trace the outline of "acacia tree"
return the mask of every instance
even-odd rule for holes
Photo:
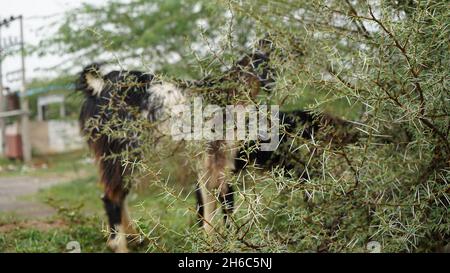
[[[398,1],[394,4],[388,1],[280,1],[222,1],[223,5],[231,5],[235,13],[254,21],[254,27],[262,33],[268,33],[277,50],[271,56],[271,65],[277,75],[276,84],[269,98],[281,105],[290,102],[296,104],[310,95],[315,98],[307,107],[318,112],[323,111],[325,105],[334,102],[333,112],[352,112],[359,136],[357,143],[343,146],[330,145],[328,135],[333,132],[324,132],[325,137],[306,140],[293,136],[284,154],[293,153],[304,160],[308,179],[288,179],[283,170],[273,169],[269,175],[250,170],[237,176],[234,184],[240,194],[234,221],[234,228],[218,237],[216,243],[205,244],[191,237],[203,250],[316,251],[373,251],[372,247],[387,252],[441,251],[448,247],[450,240],[449,206],[450,150],[450,94],[448,89],[449,53],[448,47],[450,14],[446,3],[439,1]]]
[[[264,33],[273,41],[275,49],[270,62],[276,76],[276,83],[271,93],[263,99],[282,105],[301,105],[317,112],[327,109],[335,113],[350,112],[359,131],[359,141],[353,144],[339,147],[331,146],[326,139],[302,139],[294,137],[288,151],[304,159],[309,179],[287,178],[283,170],[277,168],[266,174],[249,168],[246,172],[232,178],[237,192],[237,211],[233,217],[230,229],[218,231],[218,236],[208,240],[194,228],[179,232],[154,220],[146,224],[149,230],[156,230],[159,237],[176,234],[186,242],[182,251],[367,251],[369,246],[378,245],[382,251],[438,251],[450,243],[449,205],[450,151],[450,130],[448,77],[449,65],[449,11],[444,1],[347,1],[259,0],[237,1],[214,1],[215,13],[204,10],[192,12],[195,1],[136,1],[129,5],[111,2],[106,10],[85,6],[83,10],[88,17],[74,24],[79,15],[70,13],[53,41],[65,52],[82,52],[88,56],[97,55],[107,49],[126,58],[126,52],[132,58],[144,52],[160,52],[146,59],[151,63],[159,63],[164,71],[169,53],[175,51],[184,56],[193,51],[191,46],[184,47],[184,35],[188,33],[193,45],[201,35],[189,28],[196,19],[206,17],[209,25],[207,41],[223,40],[219,50],[207,50],[204,56],[211,55],[207,62],[199,62],[196,71],[208,71],[213,60],[220,68],[229,53],[239,51],[254,33]],[[162,179],[160,185],[168,197],[183,203],[187,201]],[[144,171],[158,173],[148,167],[157,155],[153,146],[145,152],[150,159],[139,163]],[[128,124],[129,131],[144,130],[140,123]],[[167,13],[170,9],[180,11],[175,20]],[[108,47],[98,46],[98,37],[91,33],[103,33],[100,40]],[[155,2],[158,7],[150,16],[148,11]],[[184,60],[173,67],[183,67]],[[102,31],[84,31],[98,28]],[[154,248],[161,250],[156,242]]]
[[[307,89],[313,89],[318,100],[309,108],[320,110],[325,102],[346,99],[348,110],[353,105],[359,105],[360,140],[357,144],[337,149],[329,149],[326,142],[312,141],[308,145],[315,153],[316,165],[311,164],[309,169],[317,175],[304,183],[291,184],[283,182],[287,187],[280,192],[278,209],[270,208],[268,223],[278,223],[267,227],[274,232],[269,236],[263,236],[263,241],[270,241],[280,249],[328,251],[360,251],[365,249],[370,240],[378,242],[384,251],[431,251],[447,245],[450,239],[449,209],[450,119],[450,94],[448,89],[449,53],[448,47],[450,15],[446,1],[397,1],[395,5],[388,1],[281,1],[232,1],[235,11],[255,20],[255,24],[272,35],[275,45],[289,55],[273,62],[279,76],[276,91],[280,103],[290,99],[301,99]]]

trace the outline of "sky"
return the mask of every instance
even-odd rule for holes
[[[22,14],[24,17],[24,38],[26,43],[36,44],[45,33],[38,31],[41,27],[56,19],[69,9],[75,8],[84,2],[95,4],[100,4],[105,2],[105,0],[86,0],[82,1],[58,0],[0,0],[0,20],[8,18],[12,15],[16,16]],[[56,76],[52,72],[45,69],[53,66],[64,60],[59,56],[49,56],[42,58],[35,56],[27,56],[26,61],[26,77],[28,82],[34,78],[41,77],[49,77]],[[20,56],[15,57],[9,57],[4,60],[2,65],[3,71],[3,84],[15,89],[18,84],[16,75],[9,73],[17,70],[21,68]],[[2,28],[2,41],[3,45],[9,41],[10,37],[17,37],[19,32],[19,24],[17,23],[7,28]]]

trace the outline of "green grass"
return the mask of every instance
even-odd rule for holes
[[[66,245],[72,241],[78,241],[82,246],[82,252],[103,252],[108,251],[104,243],[105,239],[101,231],[101,222],[94,216],[85,216],[77,211],[73,211],[73,218],[68,215],[61,212],[54,216],[44,219],[25,219],[10,213],[0,213],[0,252],[37,253],[62,252],[67,252]]]
[[[10,214],[0,214],[0,231],[7,226],[6,230],[0,232],[0,252],[66,252],[66,244],[71,241],[79,241],[83,252],[110,252],[106,247],[106,217],[103,210],[103,205],[100,197],[102,192],[97,182],[96,176],[89,176],[80,179],[76,179],[68,183],[57,185],[39,192],[35,195],[26,198],[48,204],[57,209],[58,214],[47,219],[30,221],[25,219],[20,219]],[[195,204],[193,196],[183,195],[179,201],[175,201],[160,194],[160,190],[153,186],[139,194],[133,193],[129,196],[130,214],[142,230],[151,240],[149,244],[145,244],[132,250],[139,252],[151,251],[166,252],[177,252],[182,251],[183,241],[186,228],[195,228],[195,215],[193,211]],[[51,228],[36,228],[34,223],[41,225],[47,225]],[[54,222],[63,223],[55,227],[51,227]]]
[[[96,214],[102,208],[100,197],[102,193],[100,186],[96,182],[96,176],[90,176],[82,178],[76,179],[68,183],[57,185],[47,189],[39,191],[36,195],[28,197],[34,201],[37,201],[48,204],[59,209],[78,208],[84,213],[88,215]]]
[[[31,227],[29,228],[19,228],[0,234],[0,252],[19,252],[32,253],[64,252],[69,251],[65,248],[70,241],[77,241],[80,243],[82,252],[104,252],[108,251],[104,243],[104,236],[99,231],[98,227],[93,223],[69,227],[57,228],[53,228],[46,230],[42,230]]]
[[[80,150],[66,153],[45,156],[41,155],[33,157],[32,161],[28,164],[24,164],[20,161],[16,160],[11,160],[4,158],[0,158],[0,176],[7,177],[16,176],[35,176],[41,177],[71,174],[77,174],[87,170],[92,171],[92,168],[88,168],[87,164],[83,161],[90,157],[88,150]]]

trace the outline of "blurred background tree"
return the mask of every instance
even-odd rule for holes
[[[84,65],[93,61],[100,62],[105,61],[111,63],[141,68],[145,67],[149,70],[171,75],[192,77],[199,75],[197,62],[208,58],[207,54],[212,50],[217,51],[218,55],[223,55],[219,44],[233,42],[233,50],[242,51],[255,39],[255,32],[252,27],[253,22],[243,17],[234,16],[226,6],[221,6],[211,1],[185,0],[137,0],[126,2],[118,0],[110,0],[103,5],[98,6],[85,3],[78,8],[67,12],[63,20],[51,23],[56,27],[56,31],[43,40],[33,49],[39,54],[52,54],[65,55],[70,57],[62,67],[66,69]],[[223,35],[229,26],[230,18],[233,18],[234,30],[231,39],[224,39]]]
[[[291,184],[282,179],[285,189],[280,193],[278,210],[272,206],[266,210],[272,216],[266,223],[276,223],[265,227],[272,231],[271,236],[258,233],[262,241],[277,245],[276,249],[327,251],[365,251],[370,241],[378,241],[384,251],[436,251],[448,244],[450,239],[449,206],[450,123],[449,60],[449,33],[450,13],[447,1],[296,1],[286,0],[274,1],[230,1],[236,13],[254,20],[255,25],[266,30],[282,53],[272,62],[278,74],[276,100],[279,104],[313,97],[314,101],[306,106],[317,111],[323,110],[323,105],[332,101],[345,101],[346,105],[339,104],[347,111],[354,110],[361,137],[357,145],[330,149],[327,142],[312,140],[308,145],[308,153],[318,165],[311,164],[309,170],[313,175],[310,180]],[[302,146],[292,149],[300,153]]]

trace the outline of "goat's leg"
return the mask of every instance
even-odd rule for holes
[[[220,193],[219,198],[222,205],[222,211],[224,214],[224,222],[228,228],[229,226],[229,216],[233,213],[234,207],[234,194],[232,186],[229,184],[224,188],[225,192]],[[196,210],[197,211],[198,223],[200,227],[203,227],[204,213],[204,202],[201,188],[197,185],[195,192],[196,199],[197,203]],[[211,202],[215,202],[215,200],[211,200]],[[204,189],[203,192],[207,192]]]
[[[135,245],[139,245],[146,241],[146,238],[139,233],[136,229],[135,223],[132,220],[129,215],[127,202],[124,202],[123,206],[122,207],[121,218],[121,222],[124,228],[126,236],[130,244]]]
[[[232,186],[230,184],[226,184],[222,189],[222,191],[219,196],[220,201],[222,206],[222,211],[224,215],[224,223],[228,228],[230,224],[229,222],[229,218],[233,212],[234,208],[234,194]]]
[[[203,198],[201,189],[199,185],[197,183],[195,191],[195,195],[197,203],[196,207],[198,222],[199,227],[203,227],[204,211]]]
[[[128,252],[127,243],[127,237],[130,235],[134,236],[138,233],[134,230],[134,226],[128,214],[127,205],[125,201],[129,190],[126,185],[124,178],[128,173],[124,171],[120,163],[120,161],[101,158],[100,161],[100,167],[101,181],[104,187],[105,191],[103,199],[105,209],[109,223],[109,231],[110,233],[107,244],[114,252]]]
[[[207,234],[211,234],[212,233],[214,229],[213,222],[214,217],[216,213],[216,204],[217,200],[213,192],[205,187],[201,187],[202,196],[203,208],[203,226]]]
[[[126,202],[124,202],[124,203],[121,208],[122,208],[121,213],[121,222],[125,230],[127,235],[136,235],[137,233],[137,232],[131,219],[128,212],[128,206]]]
[[[228,191],[228,185],[225,181],[226,168],[229,160],[229,156],[227,152],[225,142],[221,141],[214,141],[209,143],[205,160],[204,171],[199,183],[203,207],[203,219],[205,231],[210,234],[214,230],[213,221],[216,211],[217,200],[221,196],[229,198],[226,194]]]
[[[126,225],[123,223],[124,218],[124,214],[125,198],[126,194],[124,194],[118,198],[113,198],[107,194],[103,196],[104,207],[108,218],[109,224],[109,231],[110,233],[107,244],[114,252],[123,253],[128,252],[126,235],[127,231]]]

